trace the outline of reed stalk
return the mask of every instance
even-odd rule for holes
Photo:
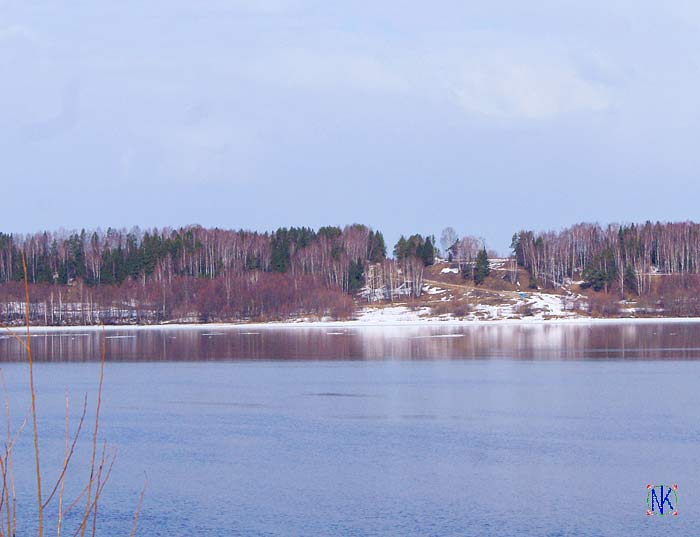
[[[70,434],[69,397],[67,387],[65,398],[65,419],[63,460],[58,477],[46,499],[43,498],[39,435],[37,412],[37,395],[34,376],[34,361],[31,342],[29,285],[26,258],[22,253],[22,264],[24,275],[24,297],[26,338],[22,338],[9,327],[0,324],[23,348],[27,356],[31,402],[31,410],[13,437],[12,432],[9,397],[1,368],[0,383],[5,395],[6,439],[5,449],[0,455],[0,472],[2,480],[2,489],[0,493],[0,537],[15,537],[17,524],[17,504],[12,459],[12,453],[17,438],[31,418],[33,437],[37,508],[37,536],[44,537],[44,514],[51,501],[58,496],[58,512],[56,526],[56,537],[61,537],[67,515],[85,498],[85,505],[80,524],[73,535],[84,537],[88,523],[92,516],[91,535],[95,537],[98,525],[98,505],[105,487],[109,480],[116,457],[116,452],[108,452],[105,442],[98,461],[97,450],[106,356],[106,332],[103,324],[102,331],[99,377],[96,408],[92,434],[92,444],[89,479],[78,496],[65,508],[64,492],[68,469],[86,419],[88,400],[85,393],[81,415],[72,438]],[[148,484],[147,478],[140,495],[132,526],[131,537],[135,535],[144,497]]]

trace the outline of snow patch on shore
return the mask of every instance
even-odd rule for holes
[[[574,298],[564,296],[544,293],[519,293],[517,298],[514,302],[495,305],[480,304],[475,307],[475,316],[491,320],[516,319],[531,319],[542,320],[555,318],[560,319],[581,317],[573,311]]]
[[[430,319],[431,310],[427,307],[419,308],[415,310],[405,306],[392,306],[394,307],[372,308],[366,308],[362,310],[358,316],[356,321],[362,323],[382,324],[387,323],[392,323],[408,321],[425,321]]]
[[[436,286],[424,285],[423,288],[423,292],[424,292],[429,295],[441,294],[446,292],[446,290],[438,287]]]
[[[340,328],[368,328],[388,326],[428,326],[438,324],[442,326],[524,325],[531,324],[581,324],[585,325],[602,324],[700,324],[700,317],[648,317],[626,318],[594,318],[582,316],[571,316],[562,318],[525,317],[521,318],[481,319],[472,317],[461,319],[456,319],[448,315],[427,317],[418,316],[408,308],[402,308],[402,311],[383,315],[380,320],[374,314],[347,321],[319,321],[248,323],[139,325],[110,326],[103,328],[108,331],[117,330],[125,331],[182,330],[191,330],[198,331],[215,328],[221,330],[244,330],[240,335],[258,335],[263,332],[250,332],[251,327],[257,330],[280,329]],[[52,327],[32,327],[32,337],[66,337],[55,332],[91,331],[103,331],[101,326],[54,326]],[[24,328],[15,328],[10,330],[21,337],[26,335]]]

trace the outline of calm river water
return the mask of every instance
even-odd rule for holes
[[[700,526],[700,324],[691,323],[490,325],[473,327],[271,328],[109,330],[100,437],[117,450],[116,463],[101,503],[98,536],[128,535],[145,473],[150,483],[139,522],[139,536],[158,536],[493,535],[611,535],[693,535]],[[75,426],[85,392],[89,394],[92,412],[99,365],[99,331],[34,332],[42,456],[46,483],[56,474],[63,454],[64,396],[67,386],[71,396],[71,426]],[[31,519],[35,508],[31,430],[26,428],[14,450],[20,522],[18,535],[34,535]],[[2,335],[0,357],[12,407],[16,427],[28,410],[27,371],[18,342]],[[678,516],[646,516],[647,484],[678,484]],[[88,477],[85,467],[91,444],[91,426],[86,425],[67,487],[66,500],[80,491]],[[75,531],[77,513],[68,515],[66,536]]]

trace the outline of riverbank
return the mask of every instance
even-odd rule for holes
[[[435,318],[409,319],[404,320],[388,319],[384,321],[359,319],[340,321],[298,320],[242,323],[175,323],[140,325],[109,325],[104,327],[95,325],[69,326],[31,326],[32,334],[51,332],[73,332],[105,330],[109,332],[129,330],[240,330],[265,329],[349,328],[414,327],[444,327],[493,326],[562,325],[639,324],[700,323],[700,317],[660,317],[616,318],[573,317],[571,318],[547,319],[524,318],[520,319],[493,319],[489,320],[467,319],[462,320],[456,319],[447,320]],[[25,332],[26,328],[17,326],[8,328],[13,332],[20,335]],[[0,338],[10,336],[0,333]]]

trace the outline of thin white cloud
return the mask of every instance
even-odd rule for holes
[[[398,93],[406,91],[407,84],[398,73],[392,70],[386,63],[371,55],[302,49],[294,49],[266,55],[254,62],[248,70],[253,77],[271,83],[298,89],[317,91],[334,91],[343,90],[388,93]]]
[[[244,13],[262,15],[277,15],[284,14],[303,8],[303,3],[298,0],[226,0],[214,4],[218,7],[228,11],[231,10]]]
[[[271,84],[317,93],[331,94],[344,91],[373,93],[379,96],[404,95],[456,105],[466,113],[495,118],[535,120],[549,119],[573,113],[604,111],[612,105],[612,90],[600,81],[587,79],[570,59],[554,58],[539,49],[526,52],[490,51],[473,52],[470,60],[451,49],[427,53],[412,51],[397,51],[375,44],[378,55],[360,51],[343,53],[327,50],[296,49],[264,55],[245,68],[252,78]]]
[[[548,62],[536,57],[527,59],[511,57],[505,54],[497,54],[467,63],[459,69],[452,87],[454,97],[461,107],[468,113],[499,118],[535,120],[543,120],[574,113],[603,111],[610,107],[612,100],[610,89],[595,81],[586,80],[573,66],[557,62]]]
[[[37,43],[39,39],[36,33],[30,28],[26,26],[16,24],[4,27],[0,27],[0,42],[12,40],[22,40]]]

